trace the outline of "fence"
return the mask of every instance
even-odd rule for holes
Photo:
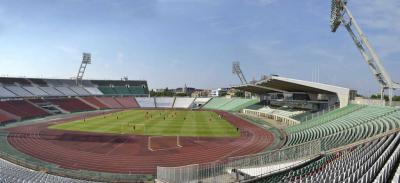
[[[375,99],[367,99],[361,98],[357,98],[354,100],[350,101],[351,104],[366,105],[381,106],[385,106],[386,104],[387,103],[383,100]]]
[[[209,183],[213,182],[226,183],[249,180],[261,177],[293,167],[304,163],[320,155],[321,149],[321,143],[318,141],[313,141],[306,143],[297,145],[278,150],[251,155],[229,158],[219,161],[211,163],[190,165],[179,167],[157,167],[157,180],[162,182],[173,183],[192,183],[198,182]]]
[[[317,113],[312,113],[306,116],[304,116],[300,119],[298,119],[302,122],[306,122],[318,117],[325,114],[330,112],[332,111],[340,108],[340,106],[336,105],[332,105],[321,111],[315,112]]]
[[[299,123],[301,122],[294,119],[287,117],[279,115],[273,114],[270,113],[257,110],[247,109],[243,109],[243,113],[247,115],[250,115],[259,117],[263,117],[271,119],[273,119],[276,121],[284,123],[285,125],[292,126],[297,124],[301,124]]]

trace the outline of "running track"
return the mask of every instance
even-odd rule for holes
[[[227,112],[217,112],[223,115],[230,122],[241,130],[241,136],[237,138],[204,138],[180,137],[182,148],[163,151],[148,151],[147,144],[148,137],[144,136],[107,135],[94,133],[70,132],[48,129],[47,126],[56,123],[61,123],[74,120],[81,117],[66,118],[61,120],[38,124],[18,127],[7,129],[10,133],[8,137],[9,143],[18,150],[41,160],[57,164],[64,168],[75,169],[82,169],[105,172],[118,173],[149,174],[155,174],[157,166],[171,167],[211,162],[234,156],[239,156],[257,153],[265,149],[273,143],[274,139],[273,134],[243,120]]]

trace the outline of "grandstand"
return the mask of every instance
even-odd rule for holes
[[[392,179],[394,183],[398,178],[398,174],[391,177],[390,172],[396,171],[395,162],[399,160],[400,146],[399,147],[400,137],[400,133],[392,133],[375,140],[369,141],[362,144],[332,153],[328,153],[323,157],[307,165],[295,168],[254,180],[249,182],[261,183],[278,182],[355,182],[359,181],[370,182],[388,182]]]
[[[0,160],[0,182],[9,183],[7,182],[20,183],[30,182],[37,183],[43,182],[66,183],[88,183],[91,181],[86,181],[73,179],[62,177],[52,175],[48,174],[45,172],[37,171],[33,171],[29,169],[14,164],[1,159]]]
[[[273,94],[267,100],[217,97],[212,98],[168,97],[149,97],[146,86],[140,81],[132,81],[83,80],[83,86],[78,86],[71,80],[15,78],[3,79],[0,88],[0,124],[6,127],[10,125],[17,127],[9,146],[18,146],[31,153],[38,153],[42,150],[28,145],[20,139],[27,130],[36,131],[28,137],[35,137],[35,144],[47,143],[46,140],[58,138],[69,147],[89,146],[94,142],[85,142],[73,143],[77,138],[73,132],[58,137],[55,132],[48,129],[36,128],[26,128],[20,124],[58,115],[79,115],[81,111],[83,116],[98,112],[102,114],[128,109],[160,109],[164,110],[185,109],[217,110],[220,116],[232,121],[241,127],[241,135],[237,142],[231,143],[228,149],[210,150],[207,156],[195,155],[208,160],[216,158],[211,154],[230,151],[237,155],[217,163],[203,164],[194,171],[192,167],[200,166],[178,161],[168,161],[172,167],[159,167],[156,171],[156,161],[150,164],[136,163],[131,164],[143,167],[144,176],[130,176],[124,173],[123,180],[153,180],[155,173],[166,182],[183,182],[170,175],[177,169],[187,173],[181,174],[181,178],[204,182],[209,182],[210,177],[219,182],[284,182],[323,181],[330,180],[354,182],[360,180],[380,180],[384,182],[390,180],[398,180],[398,167],[399,157],[397,147],[399,143],[400,113],[398,108],[371,105],[343,104],[340,96],[345,89],[338,87],[330,87],[333,91],[326,92],[319,84],[310,89],[303,85],[300,94],[317,91],[331,95],[329,101],[321,100],[307,101],[306,105],[301,101],[272,98],[280,95],[266,89]],[[4,180],[13,180],[18,182],[45,180],[63,182],[81,181],[32,171],[25,175],[24,170],[15,170],[22,173],[18,180],[14,175],[6,174]],[[183,144],[183,152],[191,154],[192,150],[186,152],[186,147],[194,148],[201,143],[215,143],[204,139],[183,139],[176,137],[179,145]],[[261,91],[265,87],[272,87],[270,81],[277,87],[281,87],[282,78],[275,78],[256,86],[239,86],[246,89]],[[96,171],[108,171],[91,164],[88,157],[80,152],[70,151],[81,155],[83,166],[91,167]],[[97,175],[89,173],[88,179],[99,180],[107,177],[107,180],[114,180],[114,174]],[[285,124],[269,136],[265,134],[273,130],[271,120]],[[127,147],[124,141],[147,142],[147,140],[128,140],[115,137],[115,143],[122,143],[118,147]],[[58,151],[59,145],[47,145],[52,148],[47,150],[45,159],[52,157],[52,153]],[[126,169],[119,169],[101,155],[102,159],[110,164],[103,166],[126,173]],[[192,164],[196,158],[188,155],[179,157]],[[107,137],[78,137],[91,141],[97,141]],[[74,162],[55,162],[72,167],[78,165]],[[237,112],[249,121],[241,121],[234,116]],[[247,141],[254,147],[245,150],[241,148]],[[263,150],[267,144],[274,144],[275,149]],[[175,115],[165,115],[163,119],[168,120]],[[186,177],[189,170],[196,177]],[[4,166],[19,166],[8,162]],[[75,177],[75,174],[67,174],[63,176]],[[157,146],[166,144],[153,142]],[[311,146],[313,147],[312,152],[306,149]],[[10,169],[5,167],[1,170],[4,172]],[[173,167],[175,165],[188,165],[181,167]],[[349,172],[342,171],[343,167],[349,170]],[[153,129],[152,125],[143,128]],[[161,113],[155,120],[163,117]],[[216,171],[224,167],[225,171]],[[120,155],[128,150],[121,150]],[[295,87],[290,90],[298,92]],[[317,104],[314,108],[310,103]],[[176,159],[172,154],[169,158]],[[240,141],[241,137],[248,139]],[[251,126],[253,122],[257,127]],[[3,139],[2,143],[8,142]],[[52,168],[51,172],[57,170]],[[327,108],[331,104],[335,105]]]
[[[83,86],[76,86],[75,80],[63,79],[50,79],[28,78],[16,78],[0,77],[0,98],[21,97],[31,97],[50,96],[54,97],[67,96],[85,96],[94,95],[98,96],[103,95],[111,95],[134,96],[148,96],[148,89],[146,81],[135,81],[127,80],[129,81],[111,80],[83,80]]]
[[[174,104],[175,98],[171,97],[156,97],[155,100],[155,106],[158,108],[172,108]]]
[[[259,102],[259,100],[250,99],[234,98],[212,98],[208,103],[201,107],[204,109],[217,110],[222,110],[226,111],[237,112],[241,110],[242,109],[255,104]]]
[[[178,96],[175,100],[173,107],[174,108],[179,108],[186,109],[191,108],[195,99],[196,98],[184,98],[179,97],[178,99]]]
[[[0,183],[80,183],[103,182],[124,183],[128,182],[149,183],[385,183],[400,183],[400,107],[392,97],[400,86],[390,75],[350,11],[349,0],[331,0],[331,31],[335,33],[341,24],[346,28],[379,85],[381,100],[360,96],[355,89],[366,92],[365,82],[345,87],[320,82],[320,68],[302,62],[304,57],[297,61],[268,68],[273,72],[282,71],[285,65],[300,70],[282,74],[301,75],[303,79],[291,78],[274,74],[254,78],[255,71],[243,72],[238,61],[233,62],[232,73],[239,77],[240,84],[226,83],[219,87],[214,84],[224,82],[226,60],[216,65],[213,61],[226,58],[257,59],[247,63],[251,69],[261,68],[260,59],[284,56],[282,60],[300,55],[298,50],[289,57],[282,55],[284,45],[260,45],[265,39],[285,38],[285,31],[274,35],[262,30],[288,23],[298,23],[302,29],[307,26],[300,21],[316,1],[296,4],[307,6],[287,9],[288,16],[300,16],[285,23],[279,3],[267,7],[265,2],[226,2],[194,4],[185,1],[161,2],[156,1],[92,2],[61,2],[54,3],[30,1],[5,2],[0,5],[2,34],[4,19],[7,26],[6,37],[2,47],[4,72],[0,78]],[[201,82],[203,86],[214,86],[220,89],[182,87],[175,89],[149,91],[147,80],[129,80],[128,75],[137,77],[150,76],[157,87],[171,84]],[[57,71],[69,69],[67,60],[76,53],[70,47],[91,49],[95,55],[84,53],[77,76]],[[321,77],[326,81],[351,80],[357,72],[349,75],[341,72],[358,70],[355,68],[331,68],[333,64],[323,67],[329,70],[332,78]],[[358,10],[367,10],[371,17],[383,18],[374,14],[398,2],[394,0],[389,3],[371,3],[359,1],[358,5],[365,4]],[[291,32],[299,33],[281,43],[302,43],[313,35],[318,40],[323,34],[317,32],[307,35],[296,27]],[[111,75],[117,79],[86,79],[87,64],[96,64],[102,62],[90,76],[106,77]],[[319,42],[311,39],[306,48],[314,52],[309,58],[327,57],[312,43]],[[49,73],[73,76],[69,78],[47,78],[46,66],[54,70]],[[20,74],[27,75],[43,75],[43,78],[27,77],[2,77],[8,74]],[[265,47],[271,46],[278,54],[259,54]],[[190,31],[213,29],[194,37]],[[328,60],[344,60],[348,55],[336,55]],[[276,16],[272,18],[261,14],[272,8],[278,9],[264,14]],[[341,49],[351,55],[342,39]],[[20,61],[31,56],[41,61]],[[336,47],[324,41],[324,49]],[[237,13],[232,17],[224,17],[228,11]],[[236,50],[233,55],[214,56]],[[307,23],[319,22],[314,15]],[[39,52],[50,47],[51,54]],[[303,80],[312,74],[313,81]],[[257,23],[246,23],[247,18]],[[117,62],[106,61],[117,57]],[[60,34],[51,34],[56,28]],[[293,13],[293,9],[306,10]],[[34,46],[38,47],[19,54]],[[235,35],[241,38],[232,41]],[[386,103],[385,90],[389,97]],[[182,81],[171,81],[179,77]],[[394,30],[383,32],[393,34]],[[275,17],[279,22],[271,22]],[[295,36],[305,36],[301,40]],[[205,53],[196,53],[199,49]],[[320,30],[314,27],[309,30]]]

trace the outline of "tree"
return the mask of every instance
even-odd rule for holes
[[[379,94],[373,94],[373,96],[372,94],[370,98],[373,99],[381,99],[381,95]],[[389,97],[386,95],[384,95],[384,97],[385,101],[389,101]]]

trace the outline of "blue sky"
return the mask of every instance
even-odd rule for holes
[[[246,76],[249,80],[254,77],[258,78],[263,74],[278,74],[283,76],[307,80],[312,80],[313,73],[319,68],[320,82],[358,89],[361,93],[368,94],[378,91],[378,86],[347,33],[342,27],[335,35],[329,31],[330,0],[178,0],[0,0],[0,75],[17,76],[66,78],[73,77],[79,68],[81,53],[85,51],[93,53],[93,64],[89,66],[86,77],[94,79],[118,79],[125,75],[132,79],[147,79],[151,88],[178,87],[186,83],[197,88],[212,88],[238,84],[240,80],[231,74],[231,61],[239,60]],[[400,81],[400,0],[350,0],[350,7],[378,52],[394,80]]]

